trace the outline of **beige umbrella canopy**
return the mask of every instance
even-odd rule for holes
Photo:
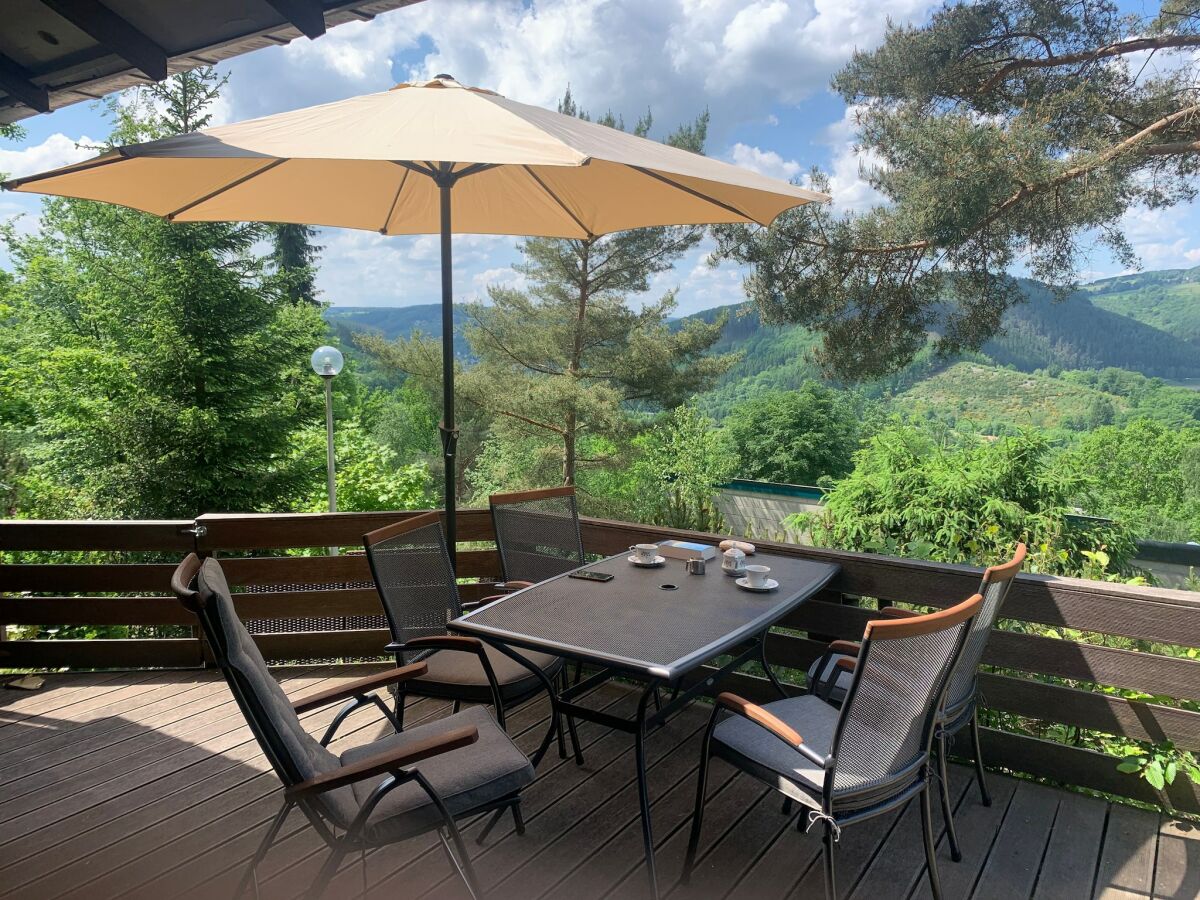
[[[454,472],[453,347],[450,233],[455,232],[586,238],[637,227],[721,223],[771,223],[783,210],[830,197],[725,163],[579,119],[516,102],[484,89],[465,87],[444,74],[424,83],[402,84],[383,92],[118,149],[88,161],[5,183],[4,188],[120,204],[177,221],[271,221],[365,229],[388,234],[442,234],[444,413],[442,427],[447,469],[447,538],[454,548]]]

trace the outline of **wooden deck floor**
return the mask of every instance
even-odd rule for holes
[[[217,673],[190,672],[54,675],[38,693],[0,690],[0,896],[18,898],[216,898],[228,896],[279,801],[280,790]],[[951,777],[965,859],[955,865],[943,850],[941,875],[948,898],[1200,897],[1200,831],[1158,815],[993,774],[994,806],[983,808],[965,769],[956,767]],[[517,837],[508,819],[480,846],[478,823],[464,829],[479,874],[490,897],[586,899],[645,895],[630,736],[582,724],[586,767],[548,757],[525,795],[526,836]],[[678,886],[705,709],[693,707],[651,737],[649,753],[661,884],[672,899],[821,897],[819,840],[798,832],[773,794],[725,767],[714,769],[700,866],[689,889]],[[915,809],[845,829],[837,852],[842,895],[878,899],[928,896]],[[365,871],[370,897],[456,899],[466,895],[432,840],[416,840],[367,855]],[[297,813],[260,870],[263,898],[294,898],[303,893],[324,857],[323,845]],[[348,677],[345,667],[279,669],[288,694],[300,695]],[[544,700],[510,714],[510,730],[528,752],[536,746],[546,726]],[[382,732],[380,722],[364,711],[333,749],[371,740]],[[355,896],[362,886],[363,866],[354,858],[338,876],[328,897]],[[590,702],[615,712],[630,710],[634,697],[612,685],[594,694]],[[424,699],[409,706],[408,722],[447,714],[445,704]],[[304,717],[316,733],[334,713],[326,709]]]

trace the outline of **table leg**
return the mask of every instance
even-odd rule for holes
[[[758,639],[761,663],[770,681],[782,699],[786,699],[789,695],[773,671],[767,660],[766,653],[766,644],[769,633],[769,629],[763,632]]]
[[[657,682],[652,682],[643,693],[639,702],[635,727],[635,760],[647,871],[650,883],[651,897],[657,900],[659,896],[656,876],[655,855],[646,767],[645,747],[646,733],[646,717],[648,702],[657,694]]]

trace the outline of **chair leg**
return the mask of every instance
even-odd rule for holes
[[[791,797],[785,796],[782,804],[781,813],[786,816],[791,815],[793,807],[793,801]]]
[[[949,788],[947,760],[947,745],[945,732],[939,729],[938,742],[939,788],[943,814],[952,860],[959,863],[962,859],[962,855],[955,830]]]
[[[506,811],[503,807],[494,811],[483,829],[476,839],[477,844],[482,845],[495,826],[499,821]]]
[[[835,835],[834,824],[826,819],[824,823],[823,844],[823,856],[826,900],[836,900],[837,895],[836,884],[834,852],[835,848]]]
[[[402,731],[404,726],[404,722],[406,695],[403,690],[397,690],[394,695],[394,725],[398,733]]]
[[[941,900],[941,889],[937,866],[936,851],[932,826],[932,815],[930,791],[927,783],[925,788],[921,793],[921,813],[923,837],[931,892],[933,900]]]
[[[579,684],[582,679],[583,665],[582,661],[577,661],[574,676],[574,684]]]
[[[525,835],[525,826],[522,812],[520,806],[520,799],[514,801],[510,808],[513,819],[516,832],[519,837]]]
[[[455,700],[453,706],[452,711],[455,715],[461,711],[461,700]]]
[[[986,785],[985,774],[981,753],[978,713],[977,709],[972,713],[971,730],[971,735],[975,769],[983,805],[989,807],[993,804]]]
[[[293,804],[285,803],[276,815],[259,845],[233,896],[235,900],[241,897],[248,885],[252,882],[254,886],[256,899],[259,893],[256,870],[259,865],[273,843],[292,808]]]
[[[710,755],[711,738],[717,719],[717,713],[715,709],[706,729],[703,741],[698,775],[695,806],[687,851],[681,882],[687,885],[694,865],[702,829]]]
[[[340,845],[335,845],[326,859],[317,877],[306,894],[307,900],[318,900],[324,893],[333,877],[336,873],[346,853],[346,849]]]

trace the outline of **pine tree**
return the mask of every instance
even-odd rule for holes
[[[649,290],[651,277],[664,271],[700,241],[704,230],[693,227],[654,227],[585,239],[526,239],[518,245],[524,260],[513,268],[527,280],[528,288],[489,287],[490,304],[469,304],[466,336],[478,361],[458,379],[460,397],[498,418],[500,427],[528,435],[556,448],[562,484],[575,484],[579,467],[614,464],[622,441],[635,431],[631,408],[673,408],[697,391],[706,390],[731,363],[732,357],[704,355],[719,338],[725,320],[707,324],[696,319],[676,328],[667,321],[676,304],[674,290],[636,310],[629,300]],[[420,341],[384,342],[364,336],[363,343],[385,366],[434,379],[441,359],[435,348]],[[667,143],[700,153],[709,122],[707,112],[668,136]],[[587,119],[568,91],[559,106],[561,112]],[[653,126],[649,112],[634,125],[633,133],[644,137]],[[608,112],[598,123],[620,129],[623,122]]]

